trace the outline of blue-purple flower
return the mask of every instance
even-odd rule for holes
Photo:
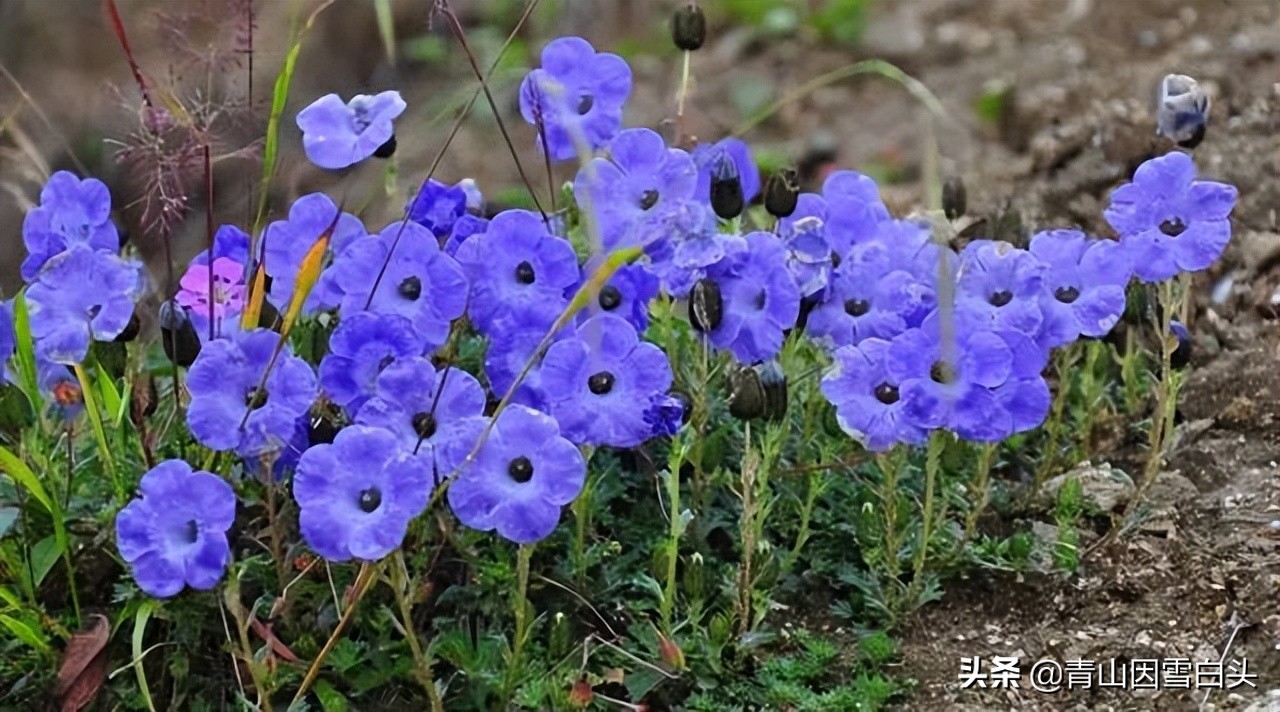
[[[1125,288],[1133,270],[1127,253],[1119,242],[1108,240],[1090,240],[1079,230],[1049,230],[1033,235],[1028,251],[1048,266],[1043,277],[1040,302],[1044,320],[1037,338],[1043,348],[1053,348],[1073,341],[1080,336],[1095,338],[1103,336],[1118,322],[1125,309]]]
[[[116,520],[117,545],[122,559],[130,565],[135,581],[144,592],[156,597],[171,597],[187,586],[200,591],[214,588],[232,559],[226,533],[235,519],[236,499],[233,489],[220,477],[205,471],[195,471],[185,461],[173,459],[159,463],[142,477],[139,487],[141,497],[133,500],[118,513]]]
[[[956,287],[957,309],[966,311],[994,329],[1012,329],[1034,337],[1043,321],[1040,299],[1046,265],[1034,255],[1007,242],[984,240],[975,240],[967,245],[960,255],[960,264]]]
[[[482,415],[487,402],[485,391],[474,376],[455,366],[437,370],[429,360],[420,357],[396,361],[378,375],[375,395],[361,407],[356,417],[357,423],[386,429],[396,435],[401,448],[409,452],[430,453],[439,444],[454,434],[457,423],[464,419]]]
[[[643,332],[649,324],[649,302],[659,294],[660,286],[658,278],[640,263],[621,266],[611,277],[595,298],[578,314],[579,324],[598,314],[607,313],[623,317],[638,331]],[[583,269],[583,281],[588,280],[604,260],[604,255],[597,255],[586,263]]]
[[[398,314],[409,319],[429,351],[438,348],[447,340],[451,322],[463,314],[467,301],[467,280],[461,268],[453,258],[441,251],[434,236],[419,223],[399,221],[390,224],[377,236],[357,241],[339,255],[331,269],[335,288],[341,292],[340,313],[346,318],[368,309],[377,313]]]
[[[564,437],[577,444],[628,447],[640,444],[651,436],[653,427],[644,419],[652,398],[667,391],[674,378],[666,356],[656,345],[640,340],[633,326],[620,317],[603,313],[582,323],[574,336],[557,342],[549,348],[541,363],[539,387],[551,413],[558,422]]]
[[[486,422],[482,417],[469,420],[468,437],[459,437],[438,451],[438,465],[442,473],[458,472],[447,493],[449,506],[462,524],[481,531],[496,530],[502,537],[517,543],[532,543],[544,538],[554,530],[559,520],[562,507],[575,499],[584,487],[586,464],[577,447],[560,435],[556,420],[545,414],[520,405],[511,405],[502,411],[482,441]],[[474,460],[465,462],[477,442],[481,443]]]
[[[187,384],[191,399],[187,415],[188,428],[197,441],[213,450],[234,450],[243,457],[255,457],[284,448],[293,434],[296,423],[309,409],[316,396],[316,378],[311,366],[285,348],[278,356],[263,387],[259,385],[280,335],[267,329],[258,329],[206,343],[189,371]]]
[[[883,339],[868,338],[853,346],[846,346],[834,352],[834,366],[822,380],[821,391],[836,408],[837,418],[841,428],[870,451],[882,452],[898,444],[919,445],[927,439],[926,430],[918,426],[905,412],[906,403],[900,394],[901,380],[892,374],[887,364],[891,344]]]
[[[800,292],[785,264],[785,249],[775,234],[755,231],[745,236],[745,249],[708,268],[706,276],[719,286],[723,305],[723,318],[707,335],[715,347],[729,350],[738,361],[748,364],[774,357],[781,349],[784,331],[793,327],[799,314]]]
[[[87,244],[77,244],[48,261],[26,293],[32,333],[38,356],[52,361],[71,364],[83,361],[93,340],[111,340],[124,331],[131,319],[136,301],[143,289],[141,264],[126,262],[112,253],[95,251]]]
[[[381,373],[397,360],[422,356],[425,346],[424,339],[406,317],[389,313],[358,312],[342,320],[329,339],[329,350],[320,363],[319,376],[321,388],[332,401],[354,415],[367,400],[374,395]]]
[[[219,258],[226,258],[242,265],[247,263],[249,256],[250,236],[235,225],[225,224],[219,227],[215,233],[213,244],[213,257],[215,261]],[[207,265],[209,261],[209,249],[204,249],[190,260],[189,266],[200,265]]]
[[[405,536],[410,521],[425,510],[435,483],[429,456],[399,449],[396,436],[388,430],[361,425],[351,425],[340,431],[332,444],[322,444],[311,447],[300,457],[293,483],[293,492],[300,508],[299,526],[306,543],[322,557],[331,561],[345,561],[353,558],[368,561],[379,560],[399,547]]]
[[[743,200],[748,203],[759,194],[761,187],[760,173],[751,154],[749,146],[740,139],[729,137],[712,144],[700,144],[693,149],[692,157],[697,169],[697,180],[694,197],[703,202],[710,201],[711,179],[719,164],[727,162],[733,166],[729,173],[737,176],[741,184]]]
[[[595,158],[579,171],[574,182],[574,194],[584,210],[589,209],[595,217],[605,251],[614,249],[623,242],[634,224],[658,214],[669,202],[692,199],[696,187],[697,173],[692,159],[684,150],[667,147],[661,136],[650,129],[638,128],[621,131],[609,144],[610,158]]]
[[[346,168],[372,156],[394,139],[393,120],[405,111],[406,105],[398,91],[390,90],[374,95],[357,95],[345,104],[337,94],[329,94],[319,98],[298,113],[295,121],[303,134],[304,150],[309,160],[320,167],[335,170]]]
[[[483,234],[488,228],[490,220],[469,213],[460,216],[454,224],[444,245],[443,249],[446,254],[455,257],[458,249],[463,242],[476,235]]]
[[[331,224],[335,226],[330,237],[328,253],[336,257],[366,235],[363,225],[357,217],[345,212],[334,221],[339,207],[324,193],[313,193],[298,198],[292,205],[287,219],[272,222],[265,230],[263,240],[265,270],[272,280],[267,297],[278,309],[285,310],[293,297],[296,279],[304,258]],[[337,305],[343,294],[334,284],[332,273],[323,272],[306,300],[304,313],[310,313],[320,309],[331,309]]]
[[[99,180],[91,178],[81,180],[68,171],[58,171],[51,176],[42,189],[40,205],[28,211],[24,218],[22,232],[27,254],[19,268],[24,281],[31,282],[49,259],[77,244],[83,244],[95,251],[114,253],[120,249],[119,232],[110,219],[111,197],[107,186]]]
[[[520,89],[520,109],[525,121],[539,129],[538,143],[554,161],[576,158],[579,143],[590,152],[605,145],[617,134],[621,126],[623,105],[631,92],[632,73],[623,58],[611,53],[597,53],[590,43],[579,37],[561,37],[546,44],[541,55],[541,67],[532,70],[523,80]]]
[[[550,233],[540,218],[526,210],[508,210],[494,217],[485,233],[471,237],[458,248],[457,257],[471,283],[469,312],[472,321],[481,332],[488,334],[522,328],[547,329],[567,305],[580,276],[577,259],[568,241]]]
[[[873,180],[867,176],[851,170],[839,170],[830,174],[823,183],[822,192],[826,205],[825,229],[828,242],[837,254],[843,255],[855,245],[873,238],[877,233],[880,223],[890,218],[888,211],[880,198],[878,188]]]
[[[1196,180],[1196,168],[1191,156],[1179,151],[1145,161],[1135,172],[1133,181],[1114,190],[1104,216],[1120,237],[1121,243],[1129,254],[1135,275],[1144,282],[1156,282],[1170,279],[1180,271],[1198,271],[1206,268],[1219,258],[1231,237],[1230,215],[1238,197],[1238,190],[1229,184]]]
[[[660,393],[652,396],[644,414],[644,419],[650,430],[649,437],[668,437],[673,436],[683,427],[686,410],[686,404],[681,398],[665,393]]]
[[[451,186],[431,178],[424,182],[407,209],[409,219],[427,228],[439,239],[448,237],[457,221],[468,211],[468,194],[460,184]]]
[[[489,339],[484,362],[484,372],[491,391],[499,398],[504,397],[512,387],[545,336],[545,329],[526,327],[493,334]],[[541,410],[546,408],[540,386],[540,369],[533,367],[526,375],[513,395],[513,401]],[[565,338],[573,334],[573,328],[568,326],[555,334],[553,339]]]

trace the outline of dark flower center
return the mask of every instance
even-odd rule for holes
[[[1072,286],[1058,287],[1054,293],[1055,298],[1059,301],[1065,304],[1071,304],[1079,298],[1080,294],[1078,289]]]
[[[587,381],[589,390],[596,395],[605,395],[611,391],[615,383],[615,377],[612,373],[605,371],[601,371],[590,376]]]
[[[412,425],[416,434],[423,439],[430,438],[436,432],[437,424],[436,420],[433,414],[429,412],[419,412],[412,417]]]
[[[764,310],[766,303],[766,292],[762,290],[757,293],[754,299],[754,305],[757,310]]]
[[[397,289],[399,294],[406,299],[410,301],[416,301],[421,295],[422,287],[422,283],[420,278],[416,276],[409,276],[400,283]]]
[[[831,256],[831,264],[833,269],[837,268],[841,265],[843,257],[836,251],[832,251]]]
[[[580,115],[585,115],[594,107],[594,97],[590,94],[585,94],[580,97],[577,107],[577,113]]]
[[[855,317],[859,317],[868,313],[870,306],[868,301],[860,299],[850,299],[844,302],[844,310],[850,316]]]
[[[622,300],[622,294],[617,288],[611,285],[607,285],[601,291],[598,297],[598,302],[602,309],[607,311],[611,311],[618,307]]]
[[[874,394],[878,401],[886,405],[891,405],[895,403],[899,400],[899,389],[895,386],[885,382],[878,385],[874,390]]]
[[[659,192],[653,189],[643,191],[639,203],[639,207],[643,210],[649,210],[658,202],[659,196]]]
[[[991,305],[997,307],[1002,307],[1010,303],[1014,296],[1007,290],[1002,290],[991,293],[988,300]]]
[[[267,402],[268,394],[266,390],[255,386],[247,393],[244,404],[252,410],[256,410],[264,406]]]
[[[187,522],[183,534],[187,543],[192,544],[197,542],[199,531],[199,526],[196,520],[192,519]]]
[[[102,309],[102,304],[94,304],[86,310],[87,317],[91,320],[98,316]]]
[[[1177,217],[1164,220],[1159,226],[1159,230],[1165,235],[1171,237],[1177,237],[1186,230],[1186,226],[1182,220]]]
[[[386,355],[379,361],[377,369],[379,373],[383,371],[395,361],[395,355]]]
[[[378,509],[382,500],[381,491],[375,487],[370,487],[360,492],[359,497],[358,504],[361,510],[366,513],[371,513]]]
[[[518,282],[526,285],[534,283],[536,278],[533,266],[527,261],[522,261],[516,266],[515,276]]]
[[[930,370],[930,376],[933,381],[940,384],[949,384],[955,381],[956,375],[954,366],[947,362],[939,360],[933,363]]]
[[[512,480],[518,483],[526,483],[532,478],[533,472],[533,466],[530,460],[524,456],[520,456],[510,460],[508,468],[508,473]]]

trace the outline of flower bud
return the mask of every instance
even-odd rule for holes
[[[785,416],[787,408],[788,388],[785,375],[775,360],[752,367],[740,369],[730,376],[730,393],[728,401],[729,409],[732,416],[741,420],[751,420],[762,418],[773,421],[781,420]]]
[[[134,340],[138,336],[141,326],[136,310],[131,316],[129,321],[124,330],[114,338],[114,342],[126,343]]]
[[[741,180],[737,167],[727,154],[722,153],[713,168],[710,185],[710,201],[713,209],[717,216],[725,220],[730,220],[739,216],[745,207],[745,202]]]
[[[783,168],[773,175],[766,186],[764,199],[766,210],[775,217],[782,218],[791,216],[796,209],[800,189],[796,170],[792,168]]]
[[[1203,139],[1206,132],[1210,107],[1210,99],[1194,78],[1185,75],[1169,74],[1162,79],[1156,116],[1158,134],[1167,138],[1188,149],[1194,149]]]
[[[374,151],[373,156],[382,159],[390,158],[395,153],[397,146],[397,141],[395,135],[392,135],[386,142],[381,145]]]
[[[674,641],[662,634],[658,632],[659,649],[660,659],[670,668],[677,671],[685,669],[686,666],[685,657],[682,650]]]
[[[704,333],[709,332],[717,328],[722,320],[723,312],[723,300],[719,285],[714,281],[708,278],[703,278],[696,282],[690,292],[689,303],[689,318],[692,325],[696,330]]]
[[[694,2],[689,2],[684,6],[676,10],[672,20],[672,36],[674,44],[683,51],[694,51],[699,49],[705,41],[706,29],[705,17],[699,6]]]
[[[195,327],[185,309],[170,300],[161,304],[159,312],[159,323],[162,345],[167,358],[176,365],[186,368],[192,365],[200,353],[201,343]]]
[[[1188,329],[1182,322],[1175,319],[1170,321],[1169,330],[1179,343],[1171,356],[1170,365],[1174,370],[1180,370],[1186,367],[1190,362],[1192,354],[1192,338]]]
[[[589,706],[593,702],[594,693],[590,684],[585,678],[581,678],[573,684],[569,693],[569,702],[576,707],[585,708]]]
[[[967,192],[963,180],[958,176],[951,176],[943,183],[941,200],[944,213],[948,220],[955,220],[961,217],[966,213],[967,205]]]

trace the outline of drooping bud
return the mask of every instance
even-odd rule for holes
[[[374,157],[382,159],[390,158],[395,153],[397,146],[397,142],[396,138],[393,134],[388,140],[377,148],[373,154]]]
[[[785,375],[775,360],[752,367],[740,369],[730,376],[730,393],[728,401],[730,414],[741,420],[751,420],[762,418],[773,421],[781,420],[786,415],[788,395],[788,388]]]
[[[1180,320],[1170,320],[1169,330],[1178,341],[1178,345],[1171,355],[1170,366],[1175,370],[1180,370],[1189,365],[1192,355],[1192,338],[1188,329]]]
[[[951,176],[943,183],[941,199],[944,213],[948,220],[956,220],[965,215],[967,208],[967,191],[963,180],[958,176]]]
[[[1159,95],[1159,104],[1156,111],[1157,133],[1188,149],[1194,149],[1203,139],[1206,133],[1210,107],[1210,98],[1194,78],[1185,75],[1169,74],[1162,79]]]
[[[705,333],[712,331],[718,327],[722,319],[723,313],[723,301],[721,291],[718,284],[709,278],[703,278],[696,282],[690,292],[689,303],[689,318],[692,325],[696,330]]]
[[[138,336],[141,326],[136,310],[131,316],[129,321],[124,330],[114,338],[114,342],[126,343],[134,340]]]
[[[765,419],[772,421],[781,421],[786,415],[788,403],[788,385],[786,377],[777,361],[770,361],[755,367],[759,370],[765,396]]]
[[[699,49],[705,41],[706,29],[705,17],[700,7],[694,2],[689,2],[682,7],[676,10],[672,20],[672,36],[674,44],[683,51],[694,51]]]
[[[712,171],[710,186],[710,201],[713,209],[717,216],[725,220],[730,220],[739,216],[745,207],[745,202],[741,179],[737,167],[727,153],[722,153],[717,159]]]
[[[764,200],[766,209],[773,217],[782,218],[792,216],[797,206],[800,189],[796,169],[787,167],[780,170],[771,177],[766,187]]]
[[[161,342],[167,358],[172,362],[184,368],[191,366],[199,355],[201,348],[201,343],[195,327],[185,309],[171,301],[165,301],[160,307],[158,320],[161,334]]]

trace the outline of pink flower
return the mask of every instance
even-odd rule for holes
[[[219,257],[213,261],[212,291],[210,296],[210,274],[206,265],[192,265],[180,280],[181,289],[176,296],[177,303],[191,310],[193,318],[206,322],[212,312],[212,318],[221,321],[225,316],[239,314],[244,306],[246,288],[243,265],[229,258]]]

